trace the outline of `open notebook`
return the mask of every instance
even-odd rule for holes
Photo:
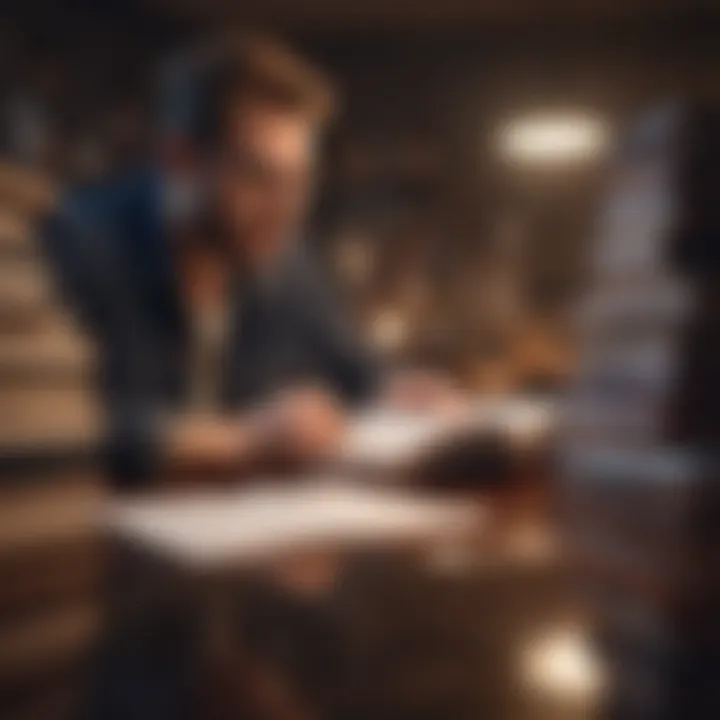
[[[311,484],[255,487],[178,496],[114,501],[107,511],[106,524],[111,533],[150,551],[199,568],[236,563],[253,563],[285,553],[321,547],[340,548],[430,540],[467,532],[476,527],[480,518],[478,509],[462,502],[423,498],[414,493],[372,488],[338,482],[317,482]]]

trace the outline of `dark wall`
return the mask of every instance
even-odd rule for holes
[[[603,178],[604,161],[547,172],[533,172],[504,165],[498,157],[496,139],[505,118],[539,109],[580,108],[606,119],[613,135],[646,106],[675,97],[715,94],[720,62],[717,21],[697,17],[668,22],[609,24],[594,23],[505,25],[467,31],[378,35],[374,37],[304,38],[304,46],[337,75],[346,97],[345,113],[330,144],[330,163],[324,220],[339,234],[354,226],[377,241],[388,257],[399,256],[399,275],[412,261],[428,266],[438,308],[452,343],[482,347],[484,330],[468,300],[495,248],[493,241],[507,216],[513,217],[523,237],[521,257],[516,268],[530,314],[554,314],[569,304],[587,279],[584,257]],[[413,248],[406,235],[416,235]]]

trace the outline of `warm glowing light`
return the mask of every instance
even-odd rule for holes
[[[527,646],[523,666],[527,682],[536,690],[561,698],[587,698],[598,693],[602,683],[602,676],[597,658],[593,655],[588,640],[578,628],[562,628],[535,639]]]
[[[589,160],[601,154],[607,146],[609,138],[609,131],[606,123],[598,117],[588,114],[569,113],[565,114],[538,114],[512,120],[503,126],[500,136],[500,150],[510,162],[537,163],[575,161]]]

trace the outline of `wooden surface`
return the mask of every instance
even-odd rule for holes
[[[232,717],[252,703],[258,718],[373,720],[475,720],[480,716],[500,720],[578,720],[591,717],[598,690],[597,675],[589,677],[588,627],[547,514],[545,493],[522,491],[498,496],[456,495],[454,499],[467,509],[481,508],[475,531],[412,548],[402,543],[377,543],[370,547],[318,548],[310,544],[306,551],[279,555],[283,562],[261,563],[239,583],[218,583],[160,555],[144,543],[131,543],[135,580],[124,584],[147,589],[153,577],[167,600],[195,608],[196,625],[208,637],[244,637],[249,623],[255,641],[205,646],[201,718],[211,707],[225,709],[217,717]],[[285,703],[283,711],[268,708]]]

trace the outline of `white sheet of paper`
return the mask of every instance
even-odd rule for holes
[[[401,464],[410,460],[452,433],[453,429],[458,427],[460,423],[425,415],[378,410],[374,412],[369,412],[358,418],[350,428],[346,437],[342,452],[343,459],[350,462],[367,463],[382,465]]]
[[[355,463],[383,466],[398,465],[408,462],[459,434],[470,432],[499,432],[511,442],[524,443],[532,442],[550,431],[555,420],[552,406],[547,401],[503,398],[470,401],[465,410],[450,417],[429,413],[405,413],[384,409],[370,411],[360,416],[350,428],[342,452],[343,460]]]
[[[232,562],[252,562],[287,552],[315,548],[320,545],[344,547],[376,542],[385,543],[430,539],[475,528],[480,519],[479,509],[462,502],[420,498],[411,492],[399,492],[347,484],[317,482],[309,485],[263,487],[166,497],[114,501],[108,510],[106,524],[111,533],[186,563],[202,566]]]

